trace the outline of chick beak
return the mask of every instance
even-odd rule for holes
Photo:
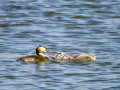
[[[56,54],[54,56],[56,59],[58,55]]]
[[[55,54],[53,58],[54,59],[58,58],[57,57],[57,54]]]

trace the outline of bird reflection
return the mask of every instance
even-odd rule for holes
[[[34,62],[37,64],[36,69],[36,71],[46,70],[44,69],[46,68],[45,63],[46,63],[50,60],[42,60],[40,61]]]
[[[36,71],[41,71],[46,70],[46,66],[43,65],[41,66],[42,65],[36,67]]]

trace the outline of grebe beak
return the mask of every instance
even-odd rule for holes
[[[50,54],[54,55],[54,54],[50,52],[50,51],[46,49],[46,51]]]

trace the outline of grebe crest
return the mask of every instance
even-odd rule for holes
[[[40,46],[36,48],[36,54],[39,55],[42,53],[40,52],[47,52],[53,55],[53,53],[52,53],[45,47],[40,45]]]

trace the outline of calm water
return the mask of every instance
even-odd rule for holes
[[[120,0],[0,0],[0,90],[30,90],[34,89],[39,90],[84,90],[118,90],[120,89]],[[52,61],[36,63],[30,62],[16,62],[17,59],[24,56],[29,55],[35,54],[35,50],[38,45],[42,45],[48,48],[51,52],[55,53],[61,51],[69,55],[81,53],[92,53],[96,54],[97,61],[93,62],[71,62],[73,61],[65,62],[61,62],[52,60],[52,55],[45,53],[45,54],[50,56],[51,60]]]

